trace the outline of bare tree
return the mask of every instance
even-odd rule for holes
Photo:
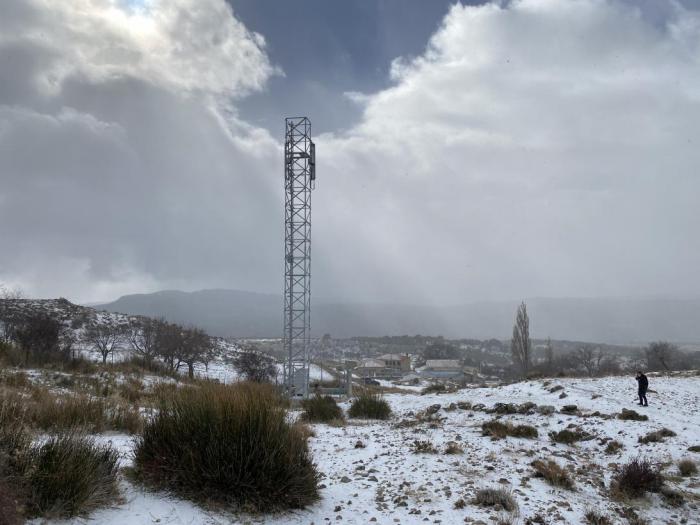
[[[23,298],[23,292],[18,288],[10,289],[0,283],[0,340],[8,343],[15,339],[15,331],[24,320],[26,316],[21,315],[14,306],[18,300]]]
[[[190,328],[182,331],[183,339],[178,357],[177,369],[181,363],[185,363],[188,367],[188,374],[190,378],[194,378],[194,367],[196,363],[208,361],[212,348],[212,342],[210,337],[202,330],[198,328]]]
[[[145,364],[149,366],[158,354],[157,337],[157,325],[158,321],[148,318],[143,318],[138,322],[131,323],[125,331],[125,336],[133,352],[144,360]]]
[[[589,377],[596,375],[602,354],[601,350],[593,347],[589,345],[585,345],[578,348],[572,356],[573,360],[579,368],[583,368]]]
[[[251,345],[243,349],[234,359],[234,365],[236,368],[246,380],[260,383],[273,381],[277,375],[277,369],[274,359],[260,352],[255,346]]]
[[[119,326],[108,324],[97,324],[96,323],[88,326],[85,332],[84,337],[85,342],[90,345],[102,355],[102,363],[106,364],[107,359],[124,340],[124,336],[123,329]]]
[[[554,350],[551,338],[548,337],[545,344],[544,355],[545,353],[545,367],[548,374],[552,374],[554,367]]]
[[[674,362],[677,358],[679,352],[677,347],[667,342],[660,341],[652,343],[646,348],[645,353],[647,368],[649,370],[670,370]]]
[[[515,323],[513,329],[513,334],[511,342],[511,352],[513,360],[520,373],[523,378],[527,377],[530,368],[531,358],[531,341],[529,337],[529,318],[527,313],[526,304],[522,302],[517,311]]]
[[[169,323],[161,319],[155,321],[155,337],[156,353],[165,363],[171,371],[175,371],[181,362],[176,362],[177,356],[181,354],[181,349],[183,342],[183,335],[182,337],[183,328],[177,324]]]

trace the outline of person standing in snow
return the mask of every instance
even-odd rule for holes
[[[638,370],[636,377],[636,381],[638,382],[638,386],[639,406],[648,406],[646,394],[648,387],[648,379],[645,374]]]

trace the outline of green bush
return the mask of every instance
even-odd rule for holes
[[[538,437],[538,432],[535,427],[528,425],[514,425],[509,422],[502,422],[497,420],[493,420],[482,424],[482,431],[483,435],[490,436],[497,438],[504,438],[508,436],[532,439]]]
[[[33,516],[56,517],[68,517],[83,515],[96,508],[113,503],[118,494],[117,485],[118,453],[109,446],[96,445],[93,439],[73,434],[64,434],[51,437],[41,445],[32,448],[29,454],[29,467],[25,477],[31,492],[28,505],[29,511]]]
[[[172,392],[163,402],[156,416],[146,424],[135,448],[135,477],[152,486],[168,490],[188,499],[214,501],[246,510],[261,512],[304,507],[318,499],[319,475],[311,460],[305,436],[287,421],[286,410],[280,405],[278,393],[270,385],[247,383],[223,385],[205,383],[198,387],[186,387]]]
[[[304,411],[302,415],[302,420],[309,422],[321,422],[326,423],[335,420],[343,419],[343,414],[342,410],[331,396],[323,396],[317,395],[302,401],[302,407]]]
[[[354,418],[370,419],[387,420],[391,415],[391,409],[389,405],[381,396],[381,394],[368,390],[363,390],[354,398],[348,411],[349,417]]]

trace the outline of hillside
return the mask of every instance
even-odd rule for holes
[[[162,493],[145,491],[124,481],[125,502],[96,512],[91,518],[96,523],[110,524],[185,523],[256,523],[285,524],[337,522],[351,524],[496,523],[546,523],[585,523],[583,515],[592,509],[616,523],[643,523],[632,519],[634,515],[653,524],[697,523],[697,479],[676,476],[678,459],[699,456],[687,449],[700,443],[700,415],[696,409],[698,398],[698,376],[651,377],[655,393],[644,413],[649,421],[624,421],[615,417],[624,408],[633,408],[634,381],[628,378],[564,379],[551,382],[533,381],[492,388],[471,388],[444,395],[386,394],[395,415],[387,422],[358,420],[341,427],[315,423],[309,443],[314,460],[323,474],[321,501],[304,511],[257,518],[208,510]],[[616,467],[638,456],[664,462],[669,488],[687,500],[680,508],[661,494],[650,494],[636,502],[619,502],[610,496],[610,486]],[[482,424],[495,418],[521,425],[532,425],[539,434],[533,438],[507,437],[499,440],[483,435]],[[474,500],[478,490],[488,487],[509,491],[518,508],[519,519],[494,507],[479,506]],[[573,480],[573,489],[553,486],[537,475],[532,465],[535,460],[554,460]],[[134,440],[131,436],[110,434],[99,439],[119,447],[122,467],[132,464]],[[588,434],[583,440],[570,445],[553,442],[548,433],[569,428]],[[663,427],[676,434],[654,443],[640,444],[638,438]],[[435,450],[416,451],[416,440],[433,446]],[[450,441],[459,445],[451,456],[443,454]],[[613,439],[622,447],[610,454],[607,445]],[[508,408],[529,407],[512,414]],[[564,405],[576,405],[573,410],[564,409]],[[569,397],[560,400],[562,391]],[[500,415],[492,413],[500,406]]]
[[[527,300],[531,321],[531,332],[534,337],[620,344],[664,339],[679,342],[700,342],[700,299],[533,298]],[[468,337],[479,338],[508,338],[518,301],[483,302],[441,307],[430,307],[417,305],[340,303],[314,299],[312,309],[312,331],[317,337],[327,332],[336,337],[395,335],[408,334],[441,335],[452,338]],[[165,291],[149,294],[126,295],[109,304],[96,305],[97,309],[156,317],[163,316],[170,321],[201,326],[213,335],[240,337],[279,337],[281,333],[282,301],[280,296],[232,290],[205,290],[195,292]]]

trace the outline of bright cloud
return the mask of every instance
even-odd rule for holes
[[[366,105],[362,123],[346,134],[325,136],[319,148],[326,158],[320,181],[326,194],[317,198],[317,214],[332,218],[328,230],[348,233],[331,250],[349,254],[342,265],[349,286],[367,285],[367,290],[423,292],[424,299],[437,301],[537,295],[630,295],[658,293],[700,292],[694,270],[700,262],[700,245],[688,242],[692,224],[700,224],[700,212],[694,197],[699,192],[700,137],[700,15],[677,6],[664,26],[654,26],[628,4],[599,0],[520,0],[503,5],[453,6],[422,56],[412,60],[396,59],[392,69],[395,86],[362,99]]]
[[[318,137],[318,187],[313,197],[314,295],[350,299],[450,302],[543,295],[620,295],[699,293],[700,244],[690,237],[699,221],[700,165],[700,13],[670,1],[664,21],[651,21],[631,3],[611,0],[521,0],[476,6],[454,5],[420,57],[395,59],[390,87],[377,93],[346,93],[364,112],[360,123],[348,130]],[[224,0],[78,0],[69,2],[4,0],[0,27],[0,232],[5,246],[0,256],[0,280],[23,284],[33,295],[67,295],[81,300],[110,299],[102,294],[168,287],[225,287],[275,292],[280,286],[282,221],[281,139],[238,117],[237,108],[281,71],[268,58],[264,39],[241,24]]]

